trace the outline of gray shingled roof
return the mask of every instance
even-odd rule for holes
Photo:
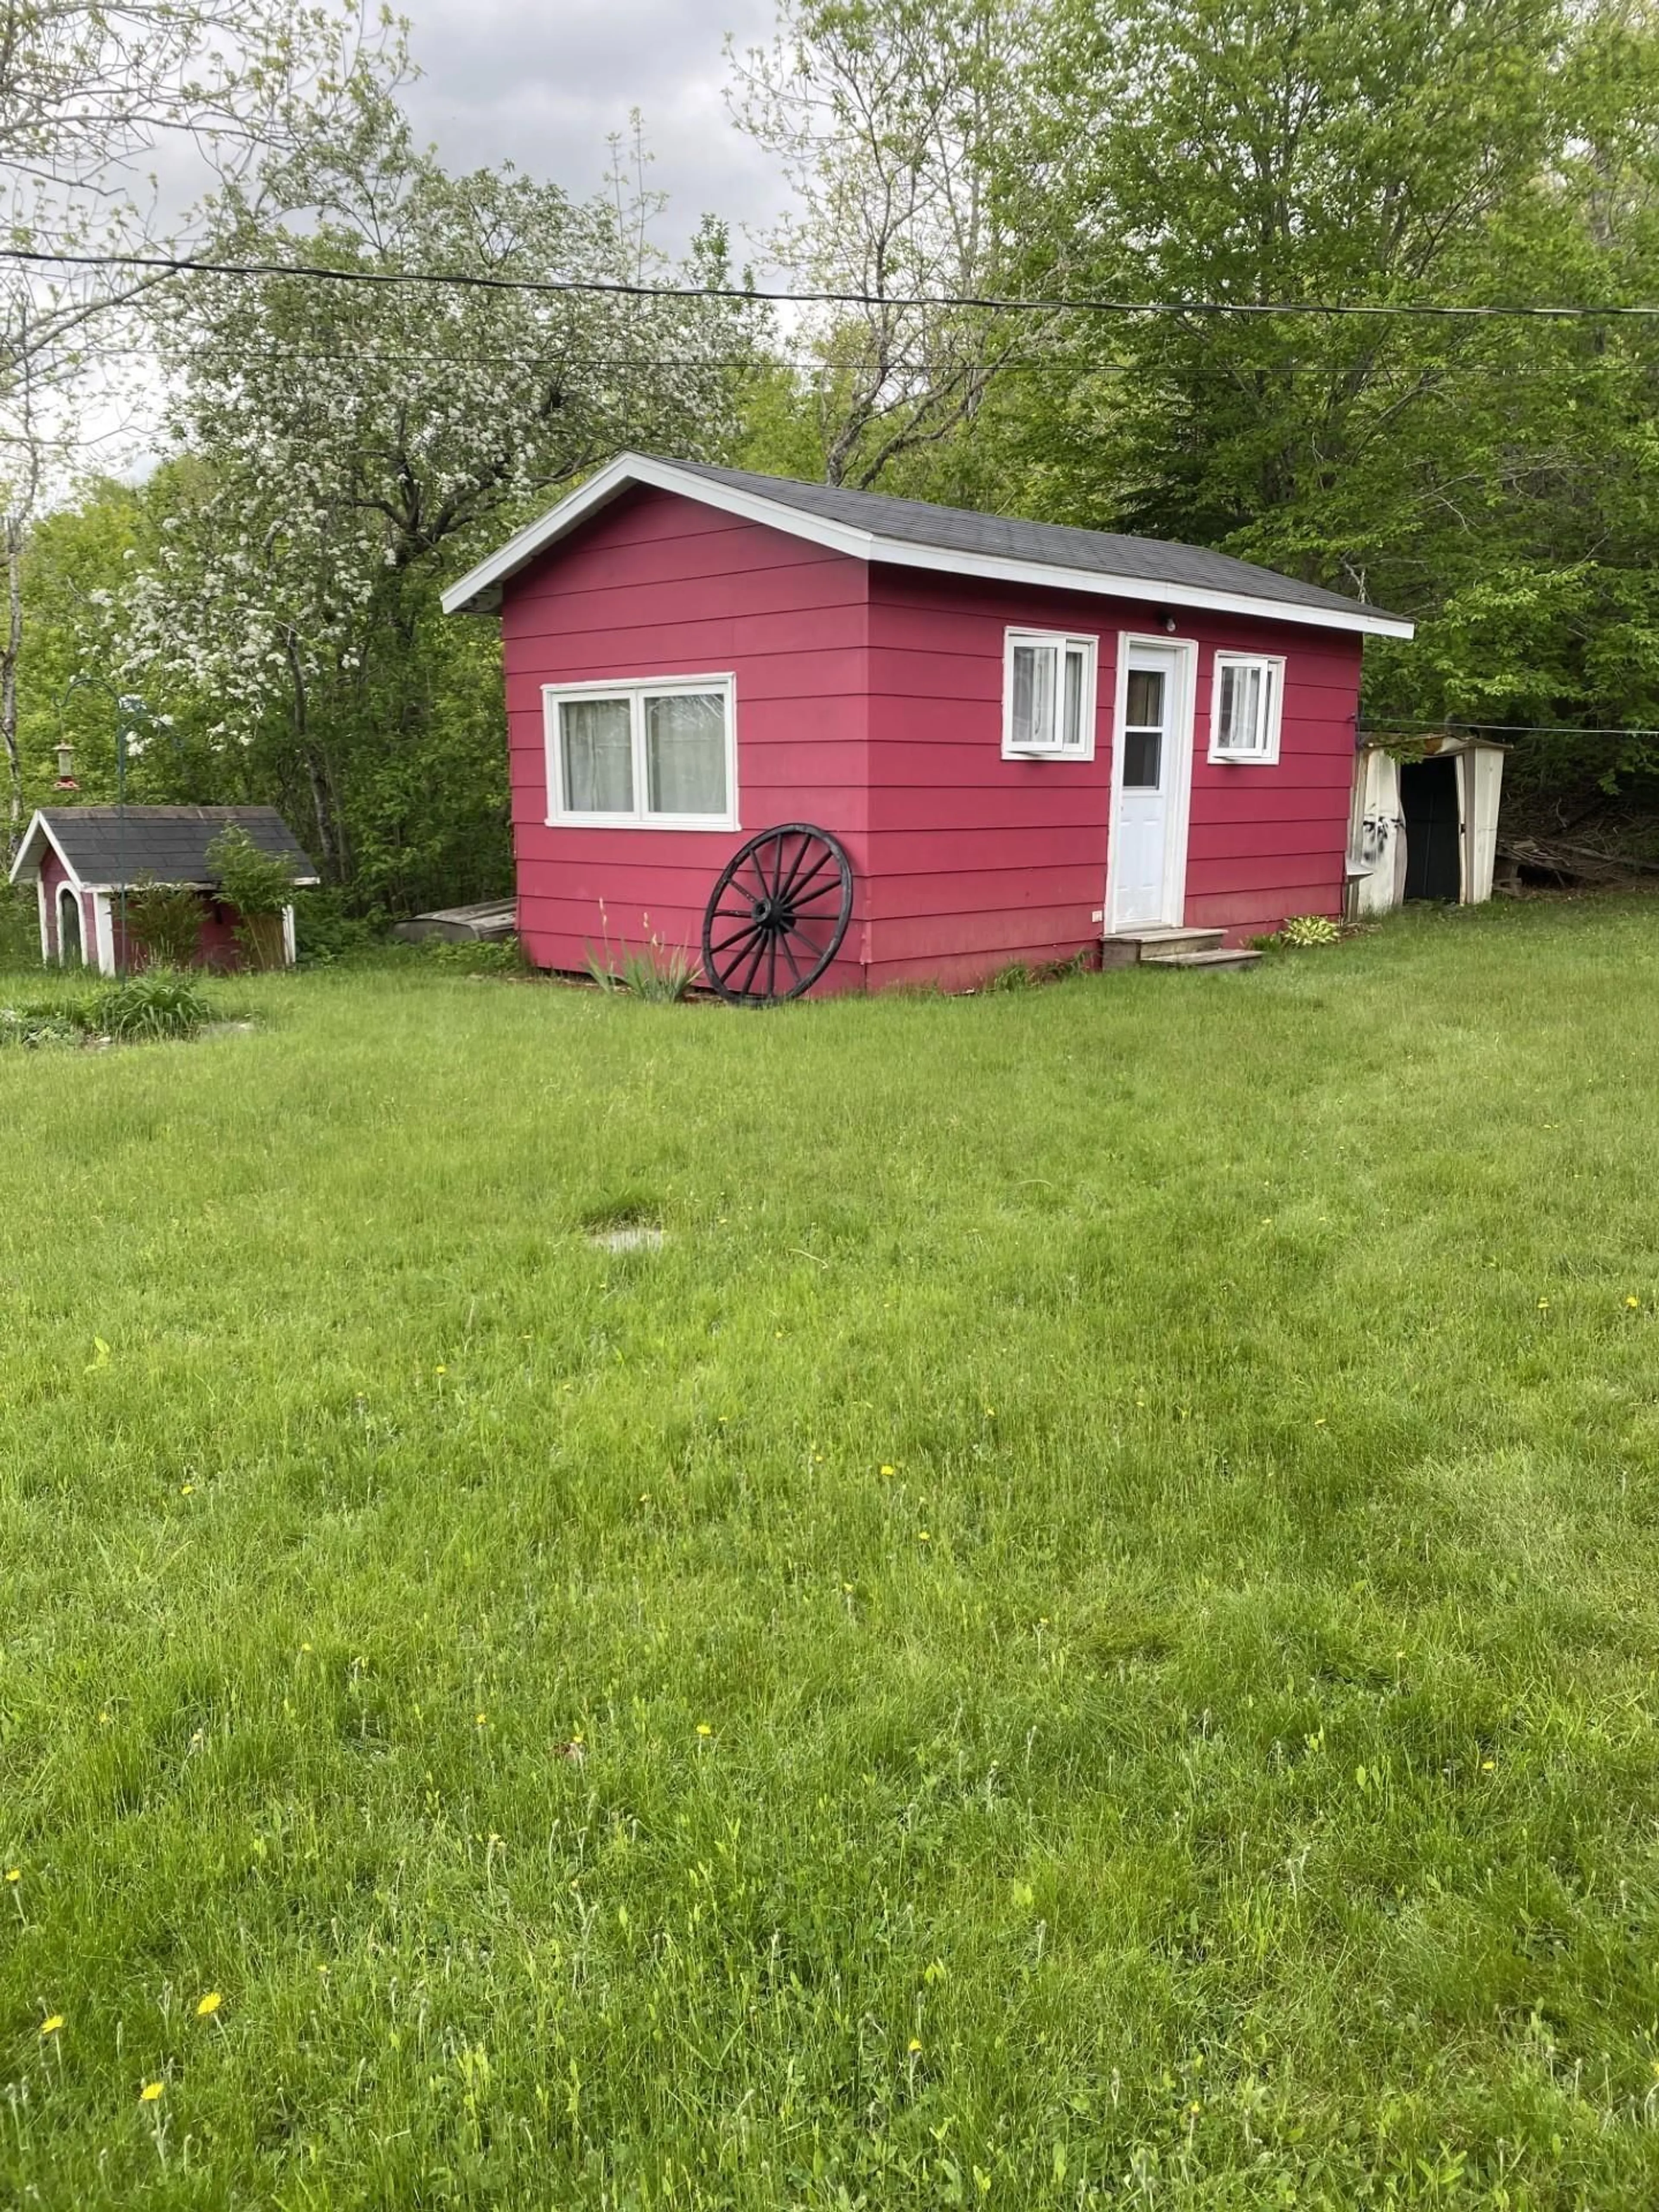
[[[317,869],[273,807],[262,806],[88,805],[42,808],[40,814],[58,848],[84,885],[130,885],[146,874],[161,882],[184,883],[211,888],[217,879],[207,857],[209,846],[229,825],[241,826],[263,852],[289,860],[298,884],[318,882]]]
[[[1024,520],[708,465],[676,461],[672,465],[684,472],[900,543],[1202,590],[1229,592],[1290,605],[1386,617],[1387,611],[1217,552],[1178,543]]]

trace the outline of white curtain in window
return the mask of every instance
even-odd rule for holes
[[[646,759],[649,810],[653,814],[722,816],[726,811],[726,700],[719,692],[647,696],[644,701]]]
[[[564,701],[559,705],[564,807],[573,813],[630,813],[634,805],[629,701],[625,697]]]
[[[1012,721],[1012,739],[1016,746],[1049,746],[1054,740],[1057,648],[1050,645],[1017,645],[1013,650]]]
[[[1248,753],[1265,749],[1267,732],[1267,687],[1269,672],[1261,665],[1223,665],[1220,689],[1221,749]]]

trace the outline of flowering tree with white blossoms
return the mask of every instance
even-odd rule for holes
[[[185,204],[302,141],[343,107],[356,108],[366,84],[395,85],[406,72],[399,28],[389,17],[346,0],[0,0],[0,218],[8,258],[0,260],[0,556],[5,605],[0,617],[0,738],[9,843],[14,847],[22,818],[23,772],[18,744],[19,679],[24,646],[23,561],[36,511],[100,449],[107,463],[144,401],[132,349],[138,311],[171,278],[122,257],[174,255],[200,239],[198,214]]]
[[[295,275],[192,276],[167,304],[156,336],[173,380],[173,434],[188,463],[174,470],[172,507],[121,597],[116,620],[127,678],[158,703],[214,702],[205,735],[231,783],[276,799],[312,825],[325,875],[371,900],[466,888],[476,866],[455,850],[505,852],[505,780],[492,625],[440,624],[436,589],[567,484],[626,445],[714,458],[735,440],[738,380],[752,337],[744,303],[367,278],[445,276],[629,283],[659,272],[641,243],[640,208],[619,198],[585,203],[506,168],[453,178],[416,146],[390,100],[366,99],[347,131],[224,194],[216,258],[294,264]],[[726,279],[721,240],[709,232],[669,285]],[[474,665],[471,703],[457,717],[452,681],[458,654]]]

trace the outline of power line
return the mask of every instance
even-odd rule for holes
[[[958,295],[880,295],[849,289],[776,290],[756,286],[666,285],[616,279],[573,277],[536,279],[471,271],[350,270],[320,264],[136,254],[82,254],[4,246],[0,259],[33,265],[144,270],[181,275],[214,275],[240,277],[296,277],[316,281],[382,286],[410,284],[546,295],[591,295],[647,300],[843,306],[892,309],[967,308],[999,313],[1093,313],[1229,317],[1412,318],[1471,320],[1659,319],[1659,304],[1445,304],[1419,302],[1243,301],[1222,300],[1133,301],[1090,296],[1067,298]]]
[[[1490,736],[1551,735],[1618,738],[1659,739],[1659,729],[1630,726],[1529,725],[1396,717],[1361,723],[1361,734],[1376,736],[1399,733],[1452,736],[1484,733]]]

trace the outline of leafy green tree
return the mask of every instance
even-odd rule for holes
[[[157,337],[177,381],[173,434],[191,465],[119,605],[118,647],[129,678],[167,702],[216,702],[207,737],[230,781],[238,759],[308,832],[326,878],[391,908],[500,889],[509,866],[499,672],[493,629],[440,617],[436,588],[566,485],[627,444],[714,458],[736,440],[735,368],[747,338],[741,307],[702,299],[652,301],[556,288],[571,279],[627,283],[655,268],[628,201],[574,202],[557,188],[501,170],[453,178],[417,149],[393,104],[365,98],[351,126],[225,195],[220,211],[226,252],[391,279],[438,269],[545,285],[542,291],[292,278],[192,278],[172,299]],[[725,279],[724,240],[706,229],[684,276]]]
[[[0,726],[9,841],[15,846],[24,801],[18,722],[26,629],[22,574],[33,518],[82,464],[88,416],[117,410],[136,312],[169,281],[164,271],[121,264],[119,256],[178,252],[197,232],[190,212],[167,212],[148,168],[165,151],[180,173],[234,180],[270,152],[300,143],[371,84],[396,83],[404,70],[399,31],[390,17],[369,18],[352,5],[290,5],[282,0],[8,0],[0,12],[0,210],[9,245],[28,257],[0,264]]]
[[[1021,0],[781,0],[775,43],[739,54],[728,42],[731,108],[738,125],[780,161],[794,187],[799,210],[768,241],[770,255],[804,289],[846,296],[808,314],[791,337],[800,364],[780,382],[759,386],[749,451],[758,464],[809,468],[830,483],[868,486],[966,435],[1000,374],[1043,344],[1042,326],[973,308],[927,304],[998,293],[1016,264],[1028,198],[1000,153],[1036,58],[1041,9]]]

